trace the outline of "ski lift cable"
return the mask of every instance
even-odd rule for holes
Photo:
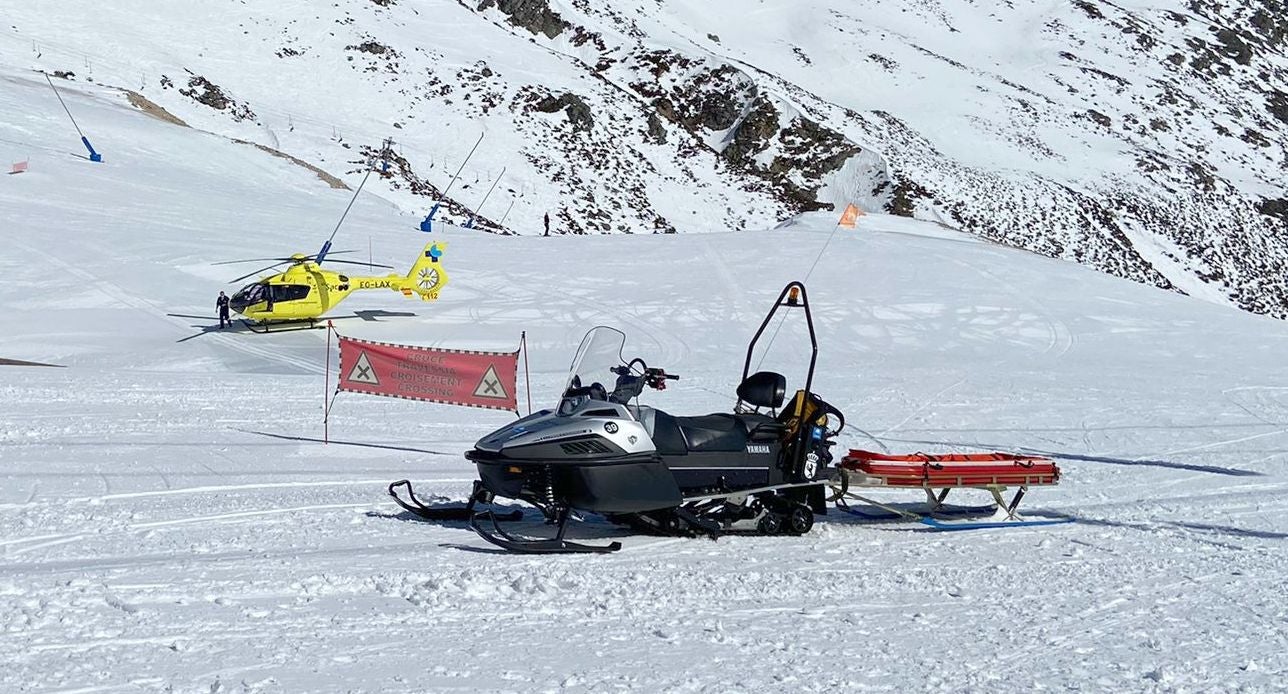
[[[830,244],[836,233],[840,228],[839,224],[834,226],[832,230],[810,267],[801,283],[807,282]],[[780,319],[761,356],[760,360],[757,364],[756,369],[759,370],[775,340],[785,320],[786,316],[785,313]]]
[[[49,85],[57,97],[60,103],[71,121],[79,136],[84,140],[84,135],[62,98],[57,89],[52,82],[50,77],[46,72],[45,76]]]
[[[372,172],[372,168],[368,166],[366,173],[360,184],[354,194],[332,233],[319,252],[316,257],[316,261],[319,265],[323,262],[335,236],[353,205]]]
[[[107,58],[97,54],[91,55],[54,41],[15,30],[9,33],[0,33],[0,41],[37,41],[47,55],[41,62],[48,62],[59,55],[65,60],[88,58],[100,67],[121,75],[138,73],[142,69],[145,74],[158,73],[166,67],[153,61],[122,60]],[[352,136],[367,139],[385,138],[375,130],[364,128],[359,125],[351,123],[338,124],[328,119],[311,117],[306,114],[276,108],[261,103],[255,106],[256,113],[261,116],[270,116],[295,125],[310,125],[320,128],[336,129],[343,125],[344,130]],[[450,189],[466,168],[482,181],[481,170],[467,165],[470,157],[466,159],[448,184]],[[399,142],[399,148],[402,149],[403,143]],[[477,142],[470,154],[477,148]]]

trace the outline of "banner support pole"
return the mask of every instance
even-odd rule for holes
[[[526,343],[526,331],[521,331],[521,343],[520,348],[523,353],[524,358],[525,380],[525,384],[527,393],[528,415],[532,415],[532,407],[530,381],[530,375],[528,359],[528,349]]]
[[[331,320],[327,321],[326,369],[324,375],[324,445],[329,445],[329,405],[328,401],[329,391],[330,355],[331,343],[331,334],[333,330],[333,324]]]

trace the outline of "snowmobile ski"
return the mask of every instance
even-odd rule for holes
[[[407,511],[423,519],[433,521],[449,521],[470,522],[475,515],[474,506],[480,495],[480,485],[476,482],[468,503],[459,507],[426,506],[415,494],[409,480],[404,479],[391,483],[388,488],[388,493],[398,505]],[[498,516],[493,513],[493,519],[510,522],[522,520],[524,514],[519,509]],[[407,489],[408,501],[404,501],[395,490],[403,485]]]
[[[470,527],[483,539],[508,551],[525,554],[601,553],[610,553],[620,550],[622,546],[620,542],[615,541],[603,546],[588,545],[563,539],[569,517],[569,509],[564,509],[558,516],[556,524],[558,528],[556,537],[547,539],[515,537],[500,527],[496,516],[491,510],[474,514],[470,519]],[[488,520],[491,527],[487,529],[479,524],[483,520]]]

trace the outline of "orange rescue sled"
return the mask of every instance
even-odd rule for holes
[[[1053,460],[1044,457],[1003,453],[887,455],[852,448],[839,464],[842,471],[834,498],[842,509],[847,498],[864,502],[908,520],[916,520],[940,529],[1002,527],[1020,524],[1045,524],[1068,521],[1024,521],[1016,511],[1029,487],[1052,486],[1059,482],[1060,470]],[[989,491],[1006,520],[995,523],[950,524],[940,522],[935,516],[947,511],[944,501],[952,489],[979,489]],[[922,515],[899,509],[853,493],[853,488],[920,488],[925,492],[930,509],[928,514]],[[1019,488],[1008,503],[1001,494],[1011,487]]]

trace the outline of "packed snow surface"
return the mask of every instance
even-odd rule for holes
[[[248,146],[145,117],[110,91],[80,87],[64,94],[83,124],[92,122],[104,163],[86,162],[67,124],[24,106],[51,97],[41,79],[0,74],[0,163],[30,158],[29,172],[0,178],[0,217],[7,223],[0,269],[0,357],[66,367],[0,366],[0,663],[0,691],[795,691],[1274,690],[1288,674],[1288,605],[1284,597],[1288,532],[1288,325],[958,235],[933,224],[873,215],[836,232],[833,214],[802,217],[776,229],[700,235],[513,238],[442,229],[451,281],[436,304],[408,301],[392,293],[357,293],[335,311],[337,330],[353,337],[456,348],[513,349],[526,330],[534,407],[550,406],[581,335],[597,323],[627,331],[629,352],[682,377],[646,402],[680,415],[728,410],[749,339],[785,282],[806,277],[821,344],[815,390],[848,416],[840,444],[896,452],[1000,449],[1054,455],[1065,473],[1060,486],[1033,490],[1025,504],[1031,514],[1076,518],[1064,526],[943,533],[828,514],[807,537],[684,539],[631,536],[591,515],[570,531],[589,542],[622,541],[616,555],[532,557],[502,554],[461,525],[416,522],[384,496],[389,481],[410,477],[421,491],[463,500],[475,473],[461,454],[511,414],[341,394],[331,411],[329,446],[322,443],[328,335],[321,330],[262,335],[212,329],[214,296],[238,271],[211,262],[316,251],[349,200],[307,170]],[[389,203],[359,196],[336,244],[391,264],[408,265],[428,238]],[[785,322],[762,360],[800,386],[808,356],[802,325]]]

